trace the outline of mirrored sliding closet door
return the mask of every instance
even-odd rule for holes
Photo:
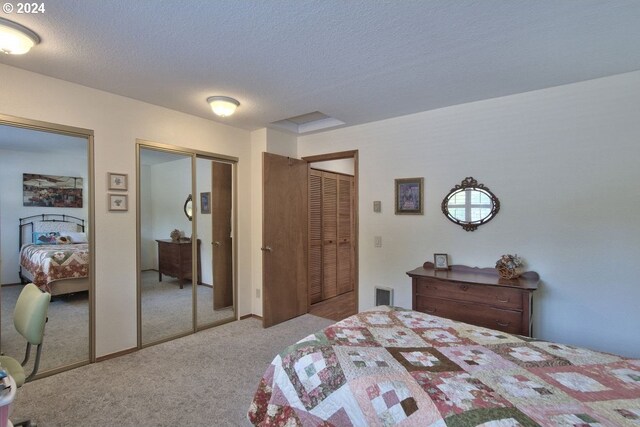
[[[193,328],[192,301],[193,240],[192,155],[187,153],[139,147],[139,215],[140,251],[139,278],[142,345],[160,341],[192,332]]]
[[[138,156],[139,280],[138,280],[140,316],[139,323],[140,347],[172,339],[235,319],[234,230],[234,163],[182,149],[149,143],[138,143]]]
[[[197,325],[200,327],[235,318],[234,304],[233,249],[233,202],[232,197],[233,165],[229,163],[198,157],[196,162],[197,176],[196,184],[199,204],[196,214],[197,218],[197,234],[202,242],[201,249],[201,280],[197,287]]]
[[[92,131],[4,116],[0,116],[0,283],[0,316],[0,352],[19,361],[24,360],[27,341],[14,327],[16,301],[27,283],[33,283],[42,291],[52,294],[48,309],[37,374],[41,375],[67,369],[88,363],[91,359],[91,330],[93,252],[91,239],[92,215]],[[34,345],[25,371],[28,376],[36,366],[38,349]]]

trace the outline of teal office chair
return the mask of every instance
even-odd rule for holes
[[[14,379],[18,388],[35,376],[38,370],[41,356],[45,325],[47,320],[47,312],[51,297],[49,293],[43,292],[36,286],[31,283],[24,287],[19,296],[15,307],[14,316],[14,325],[16,329],[27,341],[27,345],[24,359],[21,364],[14,358],[7,356],[0,356],[0,367],[4,368]],[[35,362],[32,372],[27,376],[24,369],[30,358],[32,345],[37,345]],[[15,425],[29,426],[31,423],[27,421]]]

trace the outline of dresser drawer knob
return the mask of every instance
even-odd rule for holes
[[[437,310],[437,308],[429,308],[425,307],[424,310],[427,313],[435,313]]]
[[[496,298],[498,301],[499,302],[503,303],[507,303],[511,300],[509,298],[503,299],[501,299],[501,298],[497,296]]]
[[[495,320],[496,324],[502,327],[507,327],[509,326],[511,322],[502,322],[498,320]]]
[[[468,285],[463,284],[459,286],[460,289],[464,291],[467,291],[469,287]]]

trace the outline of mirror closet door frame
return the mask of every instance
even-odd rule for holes
[[[88,207],[87,218],[89,257],[89,327],[88,359],[38,373],[33,379],[45,377],[92,363],[96,362],[95,325],[95,188],[94,183],[95,179],[94,158],[94,130],[80,128],[2,114],[0,114],[0,125],[15,127],[82,138],[87,140],[87,179]]]
[[[137,230],[136,234],[137,246],[137,343],[139,349],[169,341],[195,333],[202,330],[228,323],[237,319],[237,204],[237,157],[230,156],[141,139],[136,139],[136,212]],[[141,194],[140,188],[141,180],[141,152],[145,149],[173,153],[191,157],[191,183],[192,205],[191,235],[192,245],[192,272],[191,276],[192,300],[192,327],[190,331],[176,334],[151,342],[143,343],[142,328],[142,283],[141,270],[142,262],[141,255],[142,251]],[[196,160],[198,158],[232,164],[232,218],[233,228],[232,232],[233,256],[233,317],[207,324],[198,324],[197,313],[198,260],[196,243],[199,238],[198,234],[197,217],[200,201],[195,192],[197,188],[196,183],[197,179]]]

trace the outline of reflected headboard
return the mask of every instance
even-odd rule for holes
[[[26,243],[33,243],[32,238],[33,232],[64,231],[85,231],[85,220],[77,217],[63,214],[40,214],[19,219],[19,250]]]

